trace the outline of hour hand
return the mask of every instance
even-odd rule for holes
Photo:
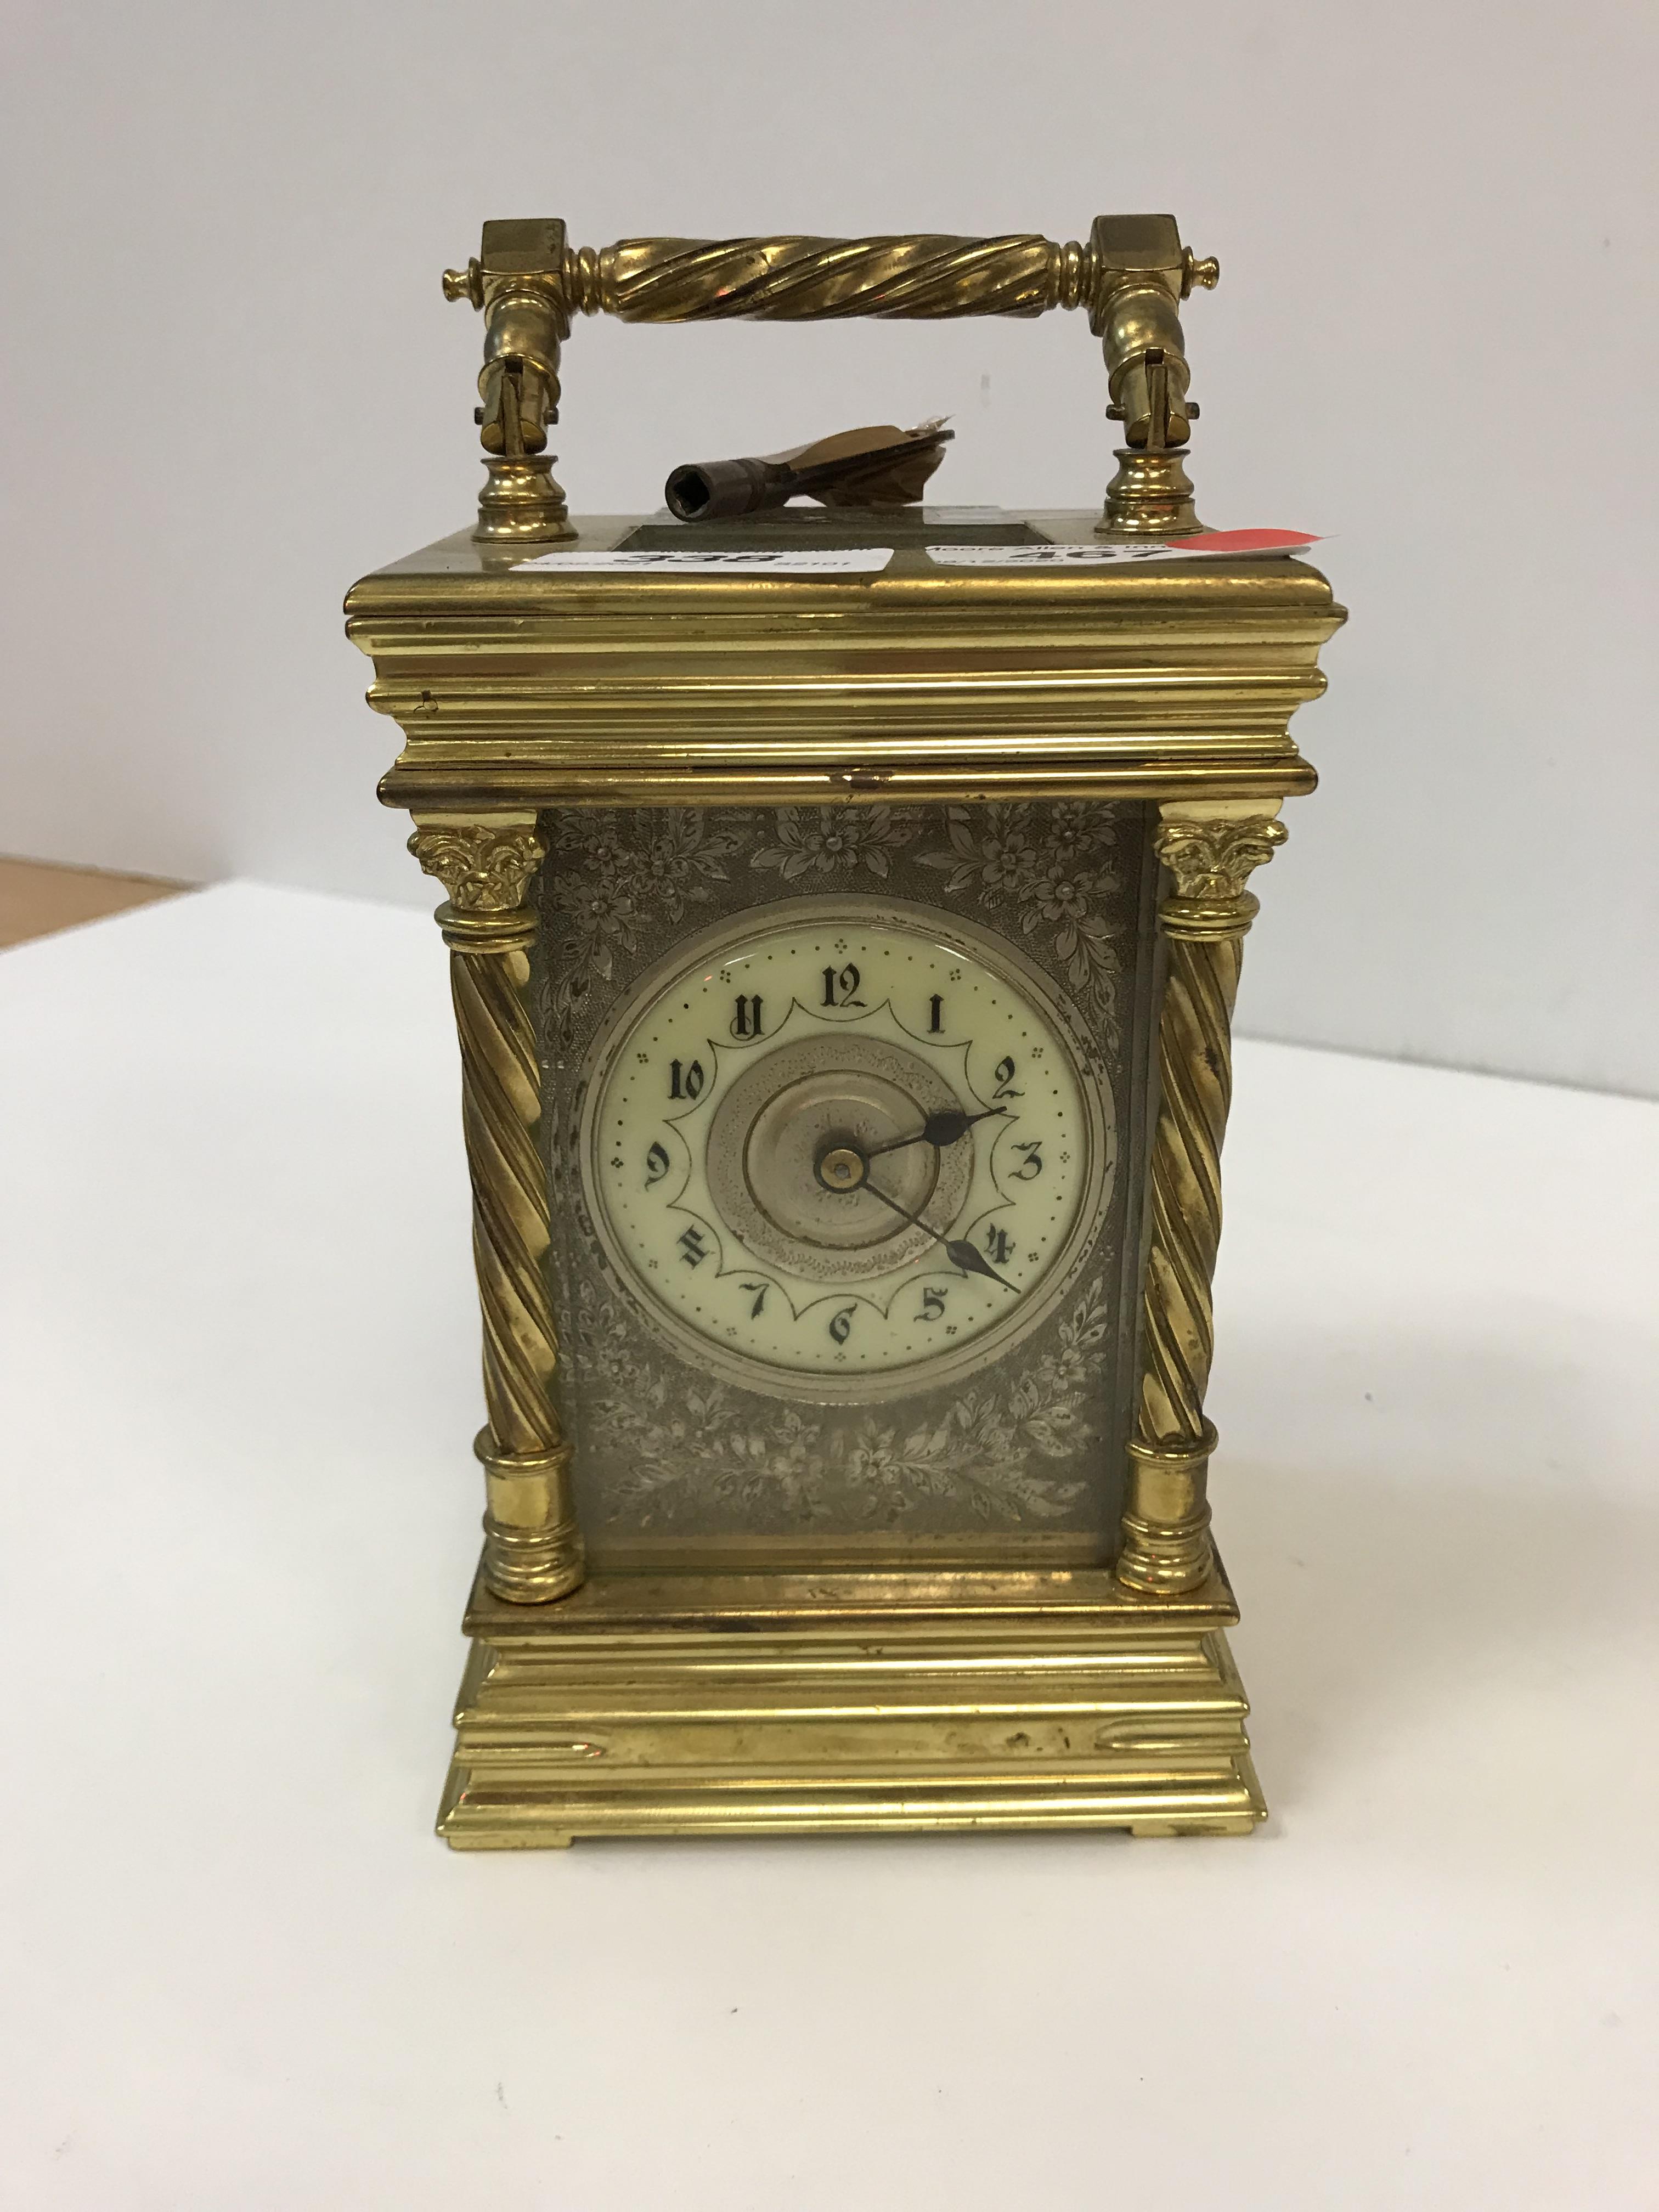
[[[935,1109],[928,1114],[921,1129],[912,1135],[866,1148],[866,1158],[920,1144],[927,1144],[937,1150],[955,1143],[978,1121],[1005,1114],[1006,1108],[995,1107],[970,1114],[957,1107]]]

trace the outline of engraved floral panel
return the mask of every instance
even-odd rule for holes
[[[1150,976],[1150,851],[1143,810],[1054,801],[971,805],[553,810],[541,822],[550,855],[539,878],[543,925],[532,982],[549,1109],[542,1123],[553,1196],[555,1292],[567,1351],[561,1379],[582,1522],[595,1537],[658,1530],[704,1539],[817,1532],[933,1539],[999,1530],[1103,1535],[1116,1524],[1119,1450],[1132,1379],[1124,1365],[1123,1322],[1137,1239],[1129,1176],[1121,1176],[1089,1285],[1012,1354],[970,1382],[872,1407],[793,1406],[714,1379],[676,1357],[620,1291],[589,1222],[577,1166],[578,1070],[594,1037],[641,975],[690,933],[726,915],[828,892],[902,899],[982,921],[1038,963],[1076,1001],[1114,1088],[1119,1125],[1134,1142],[1134,1053],[1146,1049]]]
[[[838,1420],[829,1409],[778,1408],[720,1382],[690,1376],[682,1364],[623,1346],[627,1317],[610,1298],[584,1306],[580,1336],[586,1346],[605,1349],[605,1382],[593,1408],[621,1455],[621,1470],[608,1486],[605,1520],[652,1532],[708,1519],[710,1507],[738,1507],[749,1532],[785,1534],[829,1518],[852,1528],[890,1527],[903,1516],[906,1500],[921,1497],[951,1503],[973,1524],[1050,1521],[1074,1509],[1085,1486],[1079,1453],[1100,1433],[1090,1410],[1110,1317],[1104,1279],[1099,1277],[1063,1316],[1048,1351],[992,1380],[961,1389],[946,1405],[918,1419],[902,1407]]]
[[[1122,881],[1111,860],[1118,839],[1115,826],[1099,805],[1056,802],[952,805],[945,810],[947,848],[922,853],[920,865],[945,875],[947,895],[973,891],[981,908],[1016,917],[1018,937],[1036,943],[1108,1036],[1116,1036],[1116,981],[1121,964],[1117,939],[1122,923],[1113,906]]]
[[[775,811],[775,842],[751,855],[751,868],[776,870],[784,880],[805,889],[823,887],[800,880],[862,871],[884,882],[891,875],[893,856],[915,838],[924,822],[918,811],[878,805],[867,808],[785,806]]]
[[[659,956],[686,921],[778,897],[880,886],[923,902],[999,917],[1009,934],[1073,992],[1109,1047],[1119,1041],[1118,981],[1135,912],[1130,881],[1118,863],[1118,809],[1078,802],[1024,802],[942,807],[787,806],[771,810],[571,810],[548,816],[550,856],[542,877],[550,946],[550,1012],[560,1044],[568,1051],[593,1025],[581,1017],[587,1003],[609,1003],[617,985]]]
[[[590,1001],[603,1005],[651,957],[664,926],[678,926],[694,912],[711,908],[716,886],[726,884],[741,836],[739,820],[691,807],[647,810],[568,811],[547,817],[553,826],[544,883],[558,952],[550,968],[547,1011],[558,1041],[568,1051],[574,1044]]]

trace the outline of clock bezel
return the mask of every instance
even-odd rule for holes
[[[850,890],[830,895],[773,900],[743,908],[682,938],[643,972],[611,1008],[586,1051],[577,1075],[577,1174],[581,1222],[605,1267],[655,1339],[681,1360],[763,1398],[823,1406],[873,1405],[923,1395],[989,1370],[1050,1319],[1095,1254],[1114,1193],[1119,1163],[1118,1107],[1104,1054],[1091,1043],[1087,1023],[1069,993],[1013,941],[945,908]],[[795,928],[849,924],[911,930],[984,965],[1036,1001],[1067,1052],[1081,1101],[1089,1153],[1073,1222],[1046,1271],[1008,1317],[959,1346],[892,1369],[846,1376],[779,1368],[705,1335],[653,1294],[609,1217],[598,1158],[598,1113],[610,1070],[643,1014],[679,980],[756,936]]]

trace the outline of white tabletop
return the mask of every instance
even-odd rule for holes
[[[453,1042],[438,935],[419,914],[232,886],[15,950],[0,957],[0,1264],[5,1272],[3,1620],[11,1796],[3,1825],[0,2198],[34,2212],[509,2206],[585,2212],[1004,2212],[1012,2208],[1651,2208],[1659,2203],[1659,1618],[1656,1106],[1274,1046],[1240,1048],[1212,1408],[1223,1436],[1212,1482],[1272,1821],[1252,1840],[1139,1842],[1078,1835],[585,1844],[557,1854],[450,1855],[431,1836],[482,1498],[468,1445],[480,1413]]]

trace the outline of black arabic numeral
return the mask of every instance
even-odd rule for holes
[[[1042,1171],[1043,1164],[1040,1151],[1040,1140],[1032,1140],[1016,1145],[1012,1149],[1022,1157],[1022,1164],[1012,1171],[1013,1179],[1033,1180]]]
[[[998,1101],[1023,1097],[1023,1091],[1012,1088],[1012,1082],[1016,1071],[1016,1063],[1012,1056],[1006,1056],[997,1064],[994,1073],[996,1087],[992,1093],[994,1100]]]
[[[988,1228],[985,1241],[987,1253],[994,1263],[1000,1266],[1006,1262],[1015,1248],[1012,1241],[1004,1228],[993,1224]]]
[[[855,1306],[849,1305],[837,1311],[828,1322],[828,1334],[837,1345],[845,1345],[850,1334],[853,1317],[856,1310]]]
[[[934,1288],[925,1288],[922,1292],[921,1307],[917,1319],[926,1322],[935,1322],[941,1318],[945,1311],[946,1293],[944,1290]]]
[[[762,1314],[767,1293],[772,1286],[769,1282],[744,1282],[738,1286],[744,1292],[753,1295],[749,1317],[752,1320],[758,1318]]]
[[[701,1061],[694,1059],[683,1071],[681,1061],[676,1059],[671,1061],[669,1097],[671,1100],[695,1101],[700,1097],[705,1083],[705,1074]]]
[[[677,1240],[685,1263],[695,1268],[711,1255],[704,1243],[702,1231],[696,1225],[686,1228]]]
[[[737,997],[735,1012],[731,1026],[731,1033],[738,1038],[759,1037],[762,1034],[762,999],[760,994],[740,994]]]
[[[933,1034],[941,1033],[943,1027],[943,1000],[940,994],[935,994],[931,996],[929,1001],[930,1011],[929,1032]]]
[[[826,967],[823,971],[824,1007],[863,1006],[865,1002],[857,995],[861,982],[860,971],[855,964],[849,963],[837,971],[832,967]]]
[[[648,1148],[646,1157],[645,1188],[649,1188],[666,1175],[671,1164],[669,1157],[660,1143],[653,1141]]]

